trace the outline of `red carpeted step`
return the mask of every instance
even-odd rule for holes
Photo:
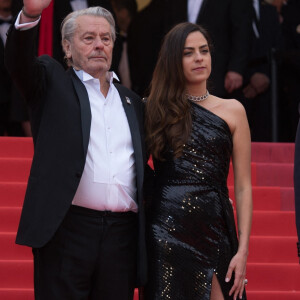
[[[249,253],[249,263],[247,268],[248,288],[248,300],[300,300],[300,274],[296,246],[296,236],[294,208],[293,177],[293,168],[294,144],[252,143],[252,162],[251,166],[252,172],[254,210],[252,232]],[[31,248],[15,245],[14,241],[18,224],[33,152],[32,142],[31,138],[0,138],[0,179],[0,295],[0,299],[7,300],[33,300],[33,270]],[[233,173],[231,168],[228,180],[231,198],[234,198],[233,191]],[[135,300],[139,299],[136,292]]]
[[[254,210],[294,210],[294,191],[292,187],[285,188],[281,187],[261,187],[253,186],[253,196]],[[0,206],[22,206],[27,184],[26,182],[0,182]],[[234,190],[233,186],[229,186],[229,194],[231,199],[234,199]]]
[[[295,202],[294,189],[293,187],[289,188],[282,188],[281,186],[280,190],[281,196],[281,210],[284,211],[295,210]]]
[[[23,204],[27,183],[28,182],[0,182],[0,206],[21,207]]]
[[[33,264],[32,260],[0,260],[0,288],[33,288]]]
[[[295,207],[294,196],[294,187],[275,187],[277,186],[268,187],[252,186],[253,198],[253,206],[254,210],[264,210],[271,211],[275,210],[290,211],[294,211]],[[235,200],[234,191],[234,187],[229,185],[229,195],[231,199]]]
[[[274,186],[289,187],[293,187],[293,170],[294,166],[293,164],[273,163],[257,163],[256,170],[256,185],[263,186]]]
[[[32,258],[32,252],[30,247],[22,246],[15,244],[16,233],[15,232],[11,233],[12,232],[0,232],[0,260],[31,260]]]
[[[14,137],[0,137],[0,157],[21,158],[32,158],[33,154],[33,145],[32,138]]]
[[[292,187],[287,188],[277,187],[261,187],[253,186],[253,196],[254,210],[294,210],[294,191]],[[0,206],[22,206],[26,188],[27,182],[0,182]],[[234,190],[233,186],[229,186],[229,194],[231,199],[234,199]]]
[[[5,288],[1,289],[0,287],[0,299],[3,300],[34,300],[34,293],[33,288],[29,289],[11,289]],[[135,289],[134,297],[133,300],[138,300],[138,289]]]
[[[249,282],[248,285],[248,290],[261,291],[300,291],[300,268],[299,264],[275,263],[266,264],[260,263],[249,263],[247,266],[247,278]]]
[[[247,289],[247,299],[250,300],[299,300],[300,298],[300,291],[248,291]]]
[[[254,162],[261,162],[265,163],[269,162],[274,163],[293,163],[294,161],[294,155],[295,147],[294,143],[272,143],[252,142],[251,147],[251,161]]]
[[[295,216],[295,212],[291,211],[253,211],[253,218],[251,234],[253,236],[271,236],[269,235],[278,236],[296,236]]]
[[[280,291],[248,291],[247,289],[247,299],[250,300],[299,300],[300,298],[300,292],[292,291],[288,291],[284,292]],[[0,289],[0,299],[7,300],[34,300],[33,291],[33,289]],[[136,289],[135,291],[135,295],[134,300],[138,300],[138,293]]]
[[[291,290],[300,291],[300,268],[298,264],[289,264],[285,263],[279,264],[275,264],[249,263],[247,266],[247,277],[249,281],[248,290],[253,290],[258,291],[262,290],[279,291],[287,291]],[[32,288],[33,284],[33,265],[32,260],[24,261],[6,261],[0,261],[0,288]]]
[[[252,188],[253,196],[253,206],[254,210],[280,210],[281,206],[281,188],[279,187],[256,187],[256,186]],[[232,200],[235,200],[234,190],[234,186],[229,186],[229,195]]]
[[[297,240],[296,236],[290,237],[257,236],[252,236],[251,235],[248,262],[267,263],[297,263],[298,261],[296,244]],[[0,242],[1,246],[0,251],[0,260],[28,260],[32,259],[32,255],[31,248],[14,244],[16,233],[0,233]]]
[[[295,219],[295,213],[291,211],[284,212],[280,211],[253,211],[253,221],[251,234],[254,235],[266,236],[270,235],[279,236],[296,236]],[[5,232],[16,232],[19,221],[21,211],[21,207],[0,207],[0,231]]]
[[[252,182],[253,186],[270,186],[293,187],[293,164],[277,164],[255,163],[251,163],[252,177]],[[31,164],[31,158],[0,158],[0,170],[2,170],[0,173],[0,181],[5,182],[18,182],[27,181]],[[232,186],[234,182],[233,178],[233,172],[231,166],[228,178],[228,185]]]
[[[288,237],[280,236],[281,237],[267,236],[251,236],[250,238],[249,251],[248,262],[265,263],[298,263],[297,248],[296,244],[297,242],[297,236]]]
[[[33,288],[29,289],[19,289],[0,288],[0,299],[5,300],[34,300],[34,295]]]
[[[0,232],[16,232],[18,227],[21,211],[21,207],[0,207]]]
[[[30,169],[32,160],[31,158],[0,158],[0,182],[23,182],[27,181],[29,174]]]
[[[292,163],[255,163],[251,162],[251,168],[252,186],[270,186],[289,187],[293,187],[293,167],[294,167]],[[227,182],[228,186],[233,186],[234,178],[232,166],[230,168]]]
[[[252,151],[251,156],[253,162],[264,162],[293,163],[294,159],[294,143],[260,143],[252,142]],[[30,158],[33,154],[33,145],[32,138],[12,137],[0,137],[0,157],[26,157]]]

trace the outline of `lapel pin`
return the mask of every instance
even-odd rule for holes
[[[126,96],[126,98],[125,96],[127,104],[131,104],[131,102],[130,98]]]

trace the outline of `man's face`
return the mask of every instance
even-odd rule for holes
[[[101,17],[84,15],[77,18],[77,28],[71,42],[67,41],[64,41],[64,47],[67,58],[72,59],[74,68],[78,70],[83,70],[95,78],[99,78],[104,75],[110,69],[112,58],[113,43],[110,26],[107,20]]]

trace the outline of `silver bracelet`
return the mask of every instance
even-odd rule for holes
[[[22,11],[23,15],[28,18],[35,19],[39,18],[41,15],[41,13],[37,15],[31,15],[26,12],[24,8],[24,7],[23,5]]]

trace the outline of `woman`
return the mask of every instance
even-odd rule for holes
[[[166,35],[154,73],[149,97],[146,106],[146,126],[148,146],[154,160],[155,184],[153,199],[149,208],[148,244],[150,273],[145,295],[147,300],[162,299],[211,300],[246,299],[244,288],[247,282],[245,278],[252,213],[250,150],[251,146],[249,128],[244,108],[238,101],[221,99],[208,93],[207,84],[211,69],[210,41],[206,32],[197,24],[183,23],[176,26]],[[235,183],[235,194],[239,234],[239,242],[236,235],[233,211],[228,195],[227,179],[231,156],[233,164]]]

